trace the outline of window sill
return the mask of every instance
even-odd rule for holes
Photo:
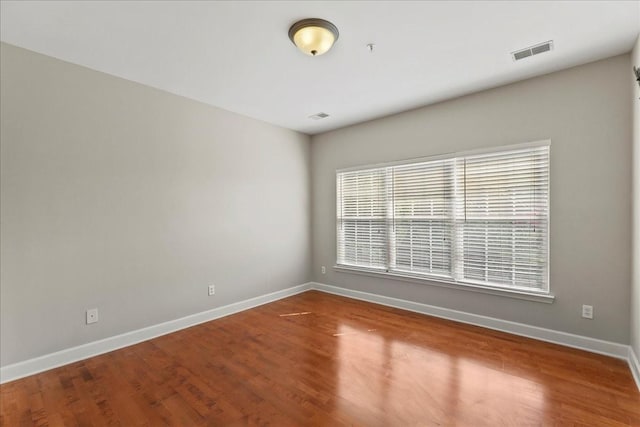
[[[450,280],[443,278],[432,277],[426,278],[418,277],[406,274],[396,273],[363,268],[340,265],[336,265],[332,267],[336,272],[344,273],[357,274],[380,278],[381,277],[391,279],[454,289],[518,299],[550,304],[554,302],[556,296],[546,293],[521,290],[514,289],[514,290],[484,286]]]

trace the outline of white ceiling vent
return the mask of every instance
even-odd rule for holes
[[[517,61],[525,58],[552,50],[553,46],[553,41],[549,40],[551,41],[544,42],[527,48],[512,52],[511,54],[514,60]]]
[[[320,120],[330,116],[329,115],[329,114],[322,112],[309,116],[310,119],[315,120]]]

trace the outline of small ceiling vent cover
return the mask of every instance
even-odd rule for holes
[[[310,119],[315,120],[320,120],[329,117],[329,114],[322,112],[309,116]]]
[[[553,46],[553,41],[550,40],[546,42],[535,45],[527,48],[512,52],[511,54],[515,62],[516,61],[521,60],[525,58],[552,50]]]

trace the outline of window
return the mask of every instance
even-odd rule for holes
[[[491,152],[461,154],[361,169],[337,171],[337,265],[496,288],[548,293],[548,255],[549,143],[545,142],[522,145]]]

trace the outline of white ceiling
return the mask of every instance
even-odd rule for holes
[[[640,30],[640,1],[518,1],[430,1],[225,1],[221,2],[161,1],[150,2],[0,1],[0,36],[2,41],[298,131],[314,134],[622,53],[629,52]],[[330,20],[339,28],[340,36],[333,49],[323,56],[312,58],[301,53],[288,41],[287,30],[296,20],[313,16]],[[554,51],[516,62],[511,59],[511,51],[554,39]],[[316,122],[307,117],[320,111],[332,115]],[[367,43],[376,43],[372,54],[366,47]]]

